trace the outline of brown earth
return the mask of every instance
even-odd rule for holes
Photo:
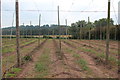
[[[113,78],[119,77],[117,76],[117,71],[115,70],[114,71],[112,69],[111,70],[106,67],[104,65],[100,65],[98,63],[97,64],[93,57],[91,55],[88,55],[88,53],[86,53],[79,50],[78,50],[78,53],[82,56],[82,58],[84,58],[89,63],[89,67],[91,68],[93,72],[95,72],[96,75],[100,75],[100,76],[97,76],[103,78],[103,77],[106,78],[106,77],[113,77]],[[74,49],[73,50],[76,50],[76,47],[80,45],[78,43],[76,43],[76,46],[74,46],[72,45],[70,46],[70,44],[68,45],[68,44],[66,44],[68,46]],[[102,74],[104,74],[102,75]],[[67,42],[66,42],[67,43]],[[74,48],[73,47],[74,47]]]
[[[117,72],[113,71],[112,69],[108,69],[107,67],[102,64],[98,64],[92,55],[88,55],[90,54],[82,51],[80,51],[77,47],[80,45],[76,42],[77,43],[70,41],[75,44],[76,44],[75,46],[70,44],[66,41],[62,41],[62,50],[60,55],[59,50],[59,41],[57,40],[48,40],[41,46],[43,47],[39,47],[32,55],[32,61],[29,62],[21,67],[22,69],[22,71],[18,74],[16,78],[35,78],[35,76],[39,74],[35,72],[35,66],[41,55],[44,52],[45,48],[49,48],[50,50],[49,55],[50,53],[50,57],[51,65],[50,63],[48,67],[49,71],[49,73],[46,77],[45,75],[44,78],[117,78],[118,76],[117,77]],[[83,59],[89,64],[86,65],[90,68],[90,72],[89,72],[82,70],[81,66],[76,63],[75,62],[76,58],[74,56],[73,58],[72,52],[69,52],[64,49],[70,49],[75,53],[73,54],[78,54],[82,57],[79,57]],[[83,42],[87,45],[89,44],[87,43]],[[95,47],[93,44],[92,47]],[[30,46],[29,44],[28,47]]]

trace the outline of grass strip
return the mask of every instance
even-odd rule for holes
[[[35,76],[38,78],[42,78],[49,74],[49,70],[50,58],[50,54],[49,56],[50,50],[47,48],[45,48],[44,52],[42,54],[39,59],[40,60],[36,63],[35,67],[35,71],[39,73],[41,73]]]

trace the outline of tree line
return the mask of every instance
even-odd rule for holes
[[[78,39],[82,38],[83,39],[89,39],[89,35],[90,37],[90,39],[102,39],[100,40],[105,39],[106,39],[106,34],[107,20],[106,18],[101,18],[103,19],[95,20],[94,23],[88,21],[87,23],[85,20],[82,20],[71,24],[70,31],[70,32],[73,36],[73,38]],[[118,40],[118,35],[119,37],[118,33],[119,27],[120,26],[114,25],[114,22],[111,18],[110,23],[110,39],[117,40]]]
[[[47,25],[40,26],[26,25],[27,26],[22,25],[18,28],[20,28],[20,35],[40,35],[38,34],[43,35],[59,35],[59,29],[58,25],[50,25],[50,27],[47,23]],[[2,34],[5,35],[10,35],[12,31],[12,35],[16,35],[16,28],[14,27],[9,27],[7,28],[3,28],[2,30]],[[66,34],[65,30],[66,32],[66,26],[64,25],[59,26],[62,27],[62,31],[61,35],[65,35]]]
[[[28,35],[60,35],[58,34],[63,35],[71,35],[73,36],[68,38],[72,39],[70,38],[75,39],[99,39],[103,40],[101,39],[106,39],[106,35],[107,19],[105,18],[101,18],[103,19],[96,20],[93,22],[82,20],[76,22],[71,24],[71,26],[61,25],[59,26],[54,24],[52,25],[48,25],[48,24],[41,26],[35,25],[37,26],[29,25],[25,25],[27,26],[22,25],[18,28],[20,28],[20,35],[25,35],[23,36]],[[119,37],[118,33],[119,27],[116,25],[114,25],[114,22],[111,18],[110,23],[110,39],[117,40],[118,40],[118,35]],[[2,34],[5,35],[16,35],[16,28],[14,27],[10,27],[6,28],[3,28],[2,30]]]

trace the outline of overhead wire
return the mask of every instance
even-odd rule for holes
[[[86,8],[82,10],[61,10],[59,11],[62,12],[68,13],[66,14],[64,15],[69,16],[67,14],[74,13],[106,13],[108,11],[100,10],[87,10],[88,7],[92,5],[90,4],[92,4],[94,0],[92,0],[89,2],[89,6]],[[34,9],[25,9],[27,10],[23,9],[25,10],[22,9],[19,11],[28,12],[26,11],[30,12],[28,11],[37,12],[40,14],[40,12],[57,12],[57,10],[45,10],[39,9],[36,3],[34,1],[34,3],[36,10]],[[113,9],[114,10],[110,12],[113,12],[115,15],[116,21],[117,19],[117,17],[116,12],[117,12],[119,11],[115,11],[115,9],[113,5],[112,4]],[[16,10],[5,9],[1,11],[11,12]],[[71,8],[74,4],[74,0],[72,0],[72,2],[70,8],[71,9]]]
[[[113,2],[115,1],[113,0],[112,4],[113,10],[116,20],[116,24],[118,24],[118,19],[116,13]]]
[[[103,10],[99,11],[101,10],[97,10],[95,11],[96,10],[91,11],[89,10],[83,11],[79,11],[75,10],[77,11],[65,10],[59,10],[62,12],[95,12],[93,13],[102,12],[108,12],[106,11],[101,11]],[[25,12],[29,11],[33,11],[36,12],[36,11],[47,12],[57,12],[57,10],[19,10],[22,11],[27,11]],[[13,10],[1,10],[4,11],[10,11],[8,12],[13,11],[15,10]],[[109,11],[112,12],[119,12],[117,11]]]

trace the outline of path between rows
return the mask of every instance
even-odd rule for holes
[[[11,63],[7,62],[6,58],[7,60],[7,56],[9,58],[11,56],[15,56],[16,59],[16,52],[12,52],[14,53],[8,53],[8,55],[4,56],[2,56],[3,61],[5,58],[6,62],[7,63],[3,63],[2,68],[3,72],[5,72],[5,70],[6,70],[11,66],[17,62],[15,60],[14,63]],[[27,49],[28,48],[32,46],[34,49],[36,46],[37,42],[34,43],[23,47]],[[22,54],[24,53],[21,54],[22,57],[26,55],[27,53]],[[22,50],[21,51],[22,53]],[[7,67],[4,67],[5,66]]]
[[[91,42],[89,47],[89,42],[78,41],[74,40],[69,40],[72,42],[77,44],[84,45],[84,47],[87,47],[91,49],[95,49],[97,51],[101,53],[101,52],[104,53],[105,53],[105,48],[103,47],[98,46],[100,45],[91,44]],[[117,50],[118,49],[114,50],[110,49],[110,56],[112,56],[116,58],[118,57],[118,56],[117,52],[116,54]]]
[[[27,63],[27,64],[22,67],[23,71],[22,69],[22,73],[21,71],[17,77],[18,78],[34,78],[34,77],[36,74],[34,67],[35,67],[35,63],[38,61],[40,56],[43,52],[45,47],[47,46],[47,42],[44,43],[46,44],[42,45],[41,49],[40,47],[39,50],[37,52],[33,53],[32,57],[32,61]]]
[[[79,50],[75,48],[72,47],[74,46],[70,46],[64,43],[63,44],[64,47],[65,45],[70,47],[69,48],[73,49],[71,50],[76,50],[78,54],[79,53],[82,57],[82,58],[86,60],[87,63],[90,63],[88,65],[92,70],[95,75],[94,77],[93,75],[93,79],[95,77],[102,78],[111,77],[115,77],[116,78],[117,77],[117,73],[114,74],[112,71],[106,69],[104,66],[100,65],[96,65],[96,63],[94,59],[90,56],[84,52],[82,52]],[[80,45],[78,44],[76,43],[76,45]]]
[[[62,60],[59,59],[57,53],[56,54],[57,48],[59,46],[56,46],[54,40],[51,44],[50,49],[51,47],[51,54],[50,55],[52,63],[50,66],[50,74],[47,76],[50,78],[76,78],[85,77],[84,73],[83,73],[74,69],[78,68],[80,70],[78,66],[76,66],[73,62],[73,57],[70,56],[69,53],[64,53],[63,51],[64,55],[67,59],[63,58]],[[57,44],[60,44],[57,42],[56,40]]]
[[[43,48],[49,48],[50,50],[49,55],[50,53],[50,57],[51,63],[48,67],[49,69],[49,74],[44,78],[89,78],[87,77],[96,78],[101,78],[112,77],[112,76],[111,76],[107,73],[104,71],[102,71],[106,69],[102,69],[104,68],[98,65],[96,65],[96,63],[91,56],[87,55],[86,53],[82,52],[79,50],[69,46],[69,45],[66,44],[62,42],[62,47],[63,45],[62,49],[64,50],[62,50],[65,57],[61,60],[59,59],[57,54],[56,54],[58,50],[57,49],[59,44],[58,40],[50,40],[48,41],[44,44],[42,48],[40,48],[37,52],[36,51],[32,57],[33,59],[34,60],[30,62],[24,66],[23,65],[23,70],[21,71],[17,77],[18,78],[35,78],[36,75],[38,75],[35,70],[35,66],[36,62],[40,59],[39,58],[44,51],[45,49]],[[89,66],[92,71],[94,73],[90,75],[87,75],[87,73],[81,70],[81,69],[78,65],[74,63],[74,57],[70,54],[64,51],[65,48],[69,48],[75,51],[76,51],[76,53],[80,54],[80,56],[84,59],[85,59],[88,64],[88,68]],[[113,77],[117,77],[114,74]],[[56,45],[55,43],[54,41],[56,41]]]
[[[9,56],[17,54],[16,53],[16,51],[8,53],[4,53],[2,54],[2,58],[8,57]],[[22,48],[19,49],[28,48],[30,46],[32,46],[38,42],[36,41],[34,42],[33,42],[29,44],[23,46],[19,46]],[[16,48],[16,47],[17,46],[13,47]]]

